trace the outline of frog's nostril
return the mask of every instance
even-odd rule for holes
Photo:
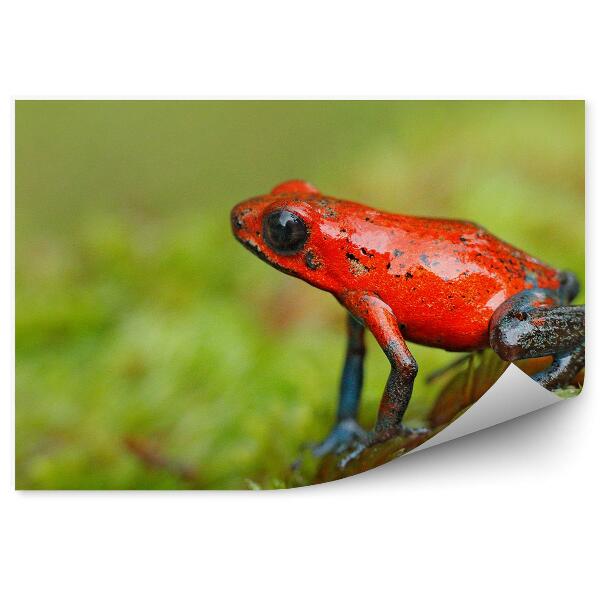
[[[251,225],[252,218],[254,214],[253,208],[248,206],[240,205],[234,207],[231,211],[231,222],[234,232],[249,229]]]
[[[234,231],[238,231],[244,228],[244,216],[245,212],[241,209],[235,206],[231,211],[230,216],[232,227]]]

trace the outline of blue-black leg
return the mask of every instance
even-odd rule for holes
[[[357,423],[357,418],[363,381],[363,366],[365,353],[364,334],[364,326],[349,313],[347,323],[348,341],[340,387],[340,391],[336,422],[331,432],[325,440],[312,449],[315,456],[322,456],[331,452],[340,453],[352,447],[357,443],[365,441],[367,437],[366,433]]]
[[[358,412],[363,382],[363,366],[365,353],[364,334],[364,326],[360,323],[350,314],[347,315],[348,343],[340,386],[340,393],[337,417],[338,422],[348,419],[356,419]]]

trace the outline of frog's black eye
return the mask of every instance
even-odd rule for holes
[[[263,223],[263,235],[267,244],[271,249],[280,254],[294,254],[301,250],[308,238],[308,230],[302,219],[296,215],[286,210],[277,210],[265,216]]]

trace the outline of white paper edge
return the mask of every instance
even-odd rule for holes
[[[472,406],[459,418],[426,442],[412,450],[413,453],[481,430],[551,405],[560,400],[558,396],[542,387],[512,363],[508,368],[490,389]]]

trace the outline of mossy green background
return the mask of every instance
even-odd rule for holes
[[[584,103],[563,101],[491,102],[211,101],[17,101],[16,108],[16,482],[18,489],[242,488],[287,485],[290,466],[303,443],[322,439],[332,422],[345,341],[343,312],[332,297],[265,265],[235,242],[228,227],[230,206],[290,178],[305,178],[330,195],[357,200],[395,212],[462,218],[477,221],[501,237],[552,264],[584,276]],[[447,353],[411,345],[421,369],[407,419],[418,425],[435,397],[422,376],[453,358]],[[361,422],[372,424],[388,369],[385,358],[370,338]]]

